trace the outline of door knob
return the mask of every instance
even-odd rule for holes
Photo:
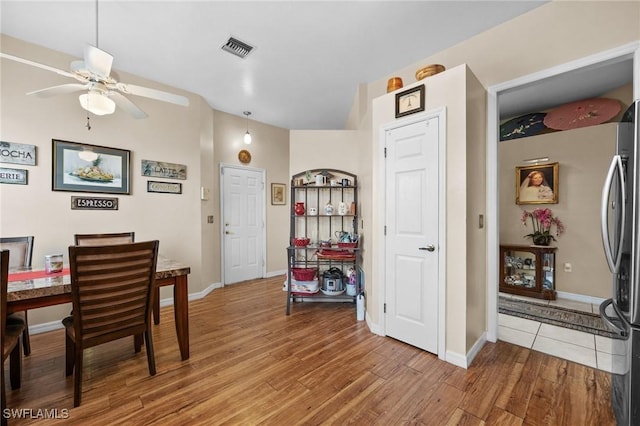
[[[227,234],[233,234],[231,232],[227,231],[225,231],[225,234],[229,235]]]
[[[435,251],[435,246],[433,245],[429,245],[425,247],[419,247],[419,250],[425,250],[431,252]]]

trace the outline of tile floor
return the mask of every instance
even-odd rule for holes
[[[522,346],[605,371],[612,372],[612,361],[615,356],[612,343],[612,339],[579,331],[542,323],[535,321],[499,313],[499,323],[498,338],[503,341]],[[565,299],[560,299],[547,302],[550,304],[593,313],[599,313],[599,306]],[[518,298],[519,296],[501,293],[501,296]]]

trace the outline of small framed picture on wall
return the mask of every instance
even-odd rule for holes
[[[286,184],[282,183],[271,183],[271,205],[286,205]]]
[[[559,167],[559,163],[553,163],[540,165],[522,166],[516,167],[516,204],[553,204],[558,203],[558,195],[559,181],[558,177]]]

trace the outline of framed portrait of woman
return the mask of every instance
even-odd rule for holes
[[[558,195],[559,181],[558,179],[559,165],[557,162],[548,164],[525,166],[516,167],[516,204],[553,204],[558,203]]]

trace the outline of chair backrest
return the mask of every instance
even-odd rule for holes
[[[87,234],[75,234],[74,238],[76,246],[89,246],[104,245],[125,244],[135,242],[135,232],[124,232],[122,233]]]
[[[5,249],[0,251],[0,354],[4,354],[4,345],[6,326],[7,298],[8,286],[8,267],[10,259],[10,251]]]
[[[75,338],[85,348],[130,335],[140,334],[146,331],[153,301],[155,277],[159,242],[157,240],[137,243],[99,246],[69,246],[69,254]]]
[[[1,406],[4,411],[6,406],[6,402],[4,378],[4,344],[6,328],[7,291],[8,285],[8,266],[10,257],[9,254],[9,250],[1,250],[0,253],[0,362],[0,385],[3,388],[0,390],[1,396]],[[4,413],[0,413],[1,416]]]
[[[26,267],[31,267],[34,238],[33,236],[25,236],[23,237],[6,237],[0,238],[0,250],[9,250],[11,253],[9,260],[9,268]]]

